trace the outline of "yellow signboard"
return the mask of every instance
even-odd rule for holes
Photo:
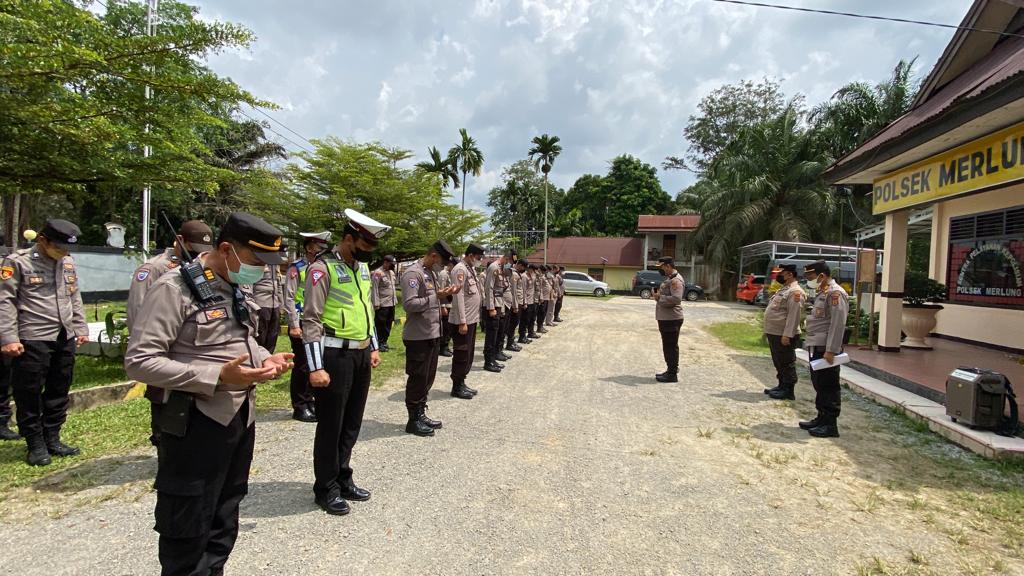
[[[1018,180],[1024,178],[1024,123],[1014,126],[933,157],[876,180],[873,185],[873,213],[877,215]]]

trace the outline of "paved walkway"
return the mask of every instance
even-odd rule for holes
[[[481,391],[472,402],[449,398],[446,361],[431,401],[431,414],[445,422],[435,438],[421,439],[404,434],[402,392],[394,382],[371,395],[362,436],[353,460],[358,483],[374,492],[371,502],[353,504],[353,513],[343,518],[325,516],[311,501],[311,449],[313,428],[276,413],[260,419],[250,494],[242,505],[242,533],[226,573],[234,575],[467,574],[851,574],[874,558],[903,562],[913,553],[923,554],[939,574],[966,558],[987,563],[989,550],[951,542],[937,508],[930,528],[911,512],[910,501],[940,502],[947,487],[933,477],[913,448],[893,441],[886,413],[863,402],[847,405],[841,440],[813,440],[793,426],[810,412],[808,386],[802,382],[798,403],[768,403],[760,391],[770,364],[766,358],[736,353],[698,329],[704,322],[748,316],[750,309],[708,303],[687,305],[688,320],[682,334],[683,376],[680,384],[656,384],[652,375],[664,367],[651,302],[624,297],[605,300],[570,298],[566,305],[566,321],[510,361],[503,375],[475,372],[468,383]],[[92,574],[157,574],[152,514],[154,495],[149,490],[155,465],[150,452],[110,460],[34,494],[17,496],[28,504],[0,519],[0,573],[27,575]]]

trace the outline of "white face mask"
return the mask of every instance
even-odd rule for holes
[[[824,284],[819,280],[820,276],[813,279],[807,280],[807,285],[809,288],[816,289],[820,288]]]

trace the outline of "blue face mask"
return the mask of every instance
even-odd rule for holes
[[[232,244],[232,251],[239,262],[239,271],[236,272],[228,269],[229,280],[233,283],[239,285],[252,285],[262,278],[264,270],[264,266],[255,266],[246,264],[241,261]]]
[[[512,268],[512,264],[510,263],[505,263],[503,267],[506,270],[511,270]]]

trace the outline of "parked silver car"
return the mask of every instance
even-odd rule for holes
[[[565,290],[567,294],[591,294],[598,297],[602,297],[606,295],[610,292],[608,284],[597,280],[586,274],[578,272],[567,271],[563,273],[565,286]]]

